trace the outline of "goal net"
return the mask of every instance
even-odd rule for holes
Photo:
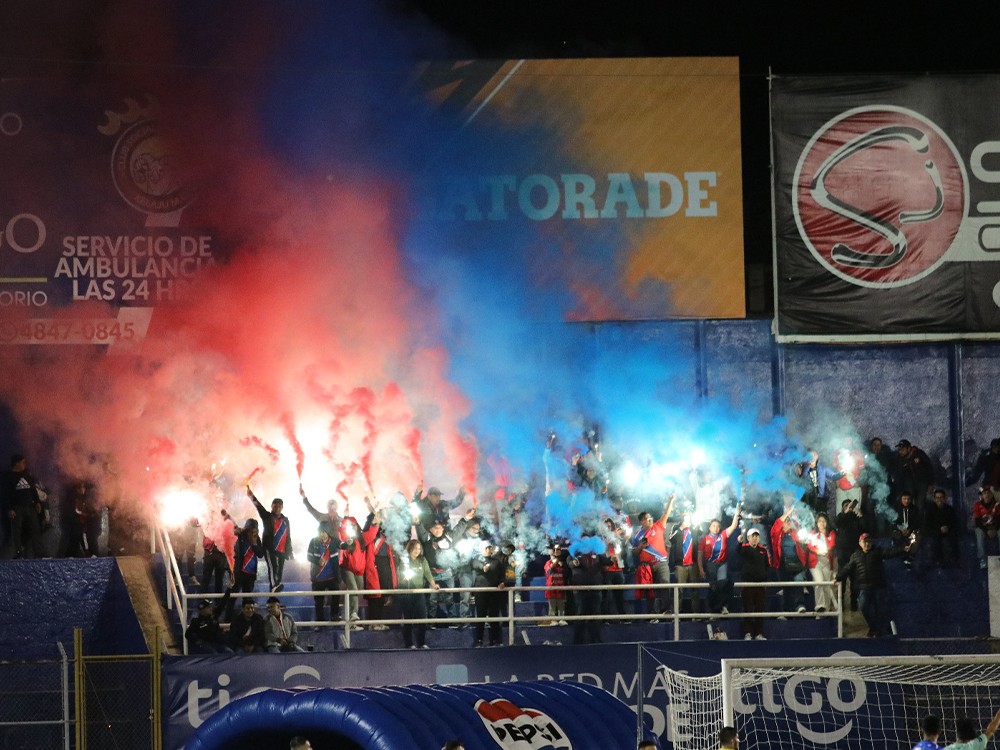
[[[980,727],[985,727],[1000,706],[1000,656],[982,656],[914,657],[838,657],[803,659],[748,659],[722,660],[722,672],[714,677],[693,677],[661,667],[670,705],[670,737],[674,750],[716,750],[719,730],[724,725],[736,726],[741,750],[760,748],[804,749],[861,748],[909,749],[919,738],[920,723],[928,713],[941,717],[944,730],[939,744],[955,742],[955,720],[967,715]]]

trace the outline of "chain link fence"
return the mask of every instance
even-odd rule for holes
[[[82,750],[132,750],[155,749],[158,745],[154,715],[153,656],[84,656],[82,666],[83,693],[81,697],[82,733]]]
[[[0,750],[34,750],[38,748],[69,749],[73,731],[70,698],[72,685],[68,659],[60,660],[22,662],[14,661],[0,661]]]

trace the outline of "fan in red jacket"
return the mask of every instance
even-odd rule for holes
[[[805,535],[801,533],[794,515],[794,506],[776,520],[771,529],[772,566],[778,570],[779,580],[790,582],[806,580],[808,553],[803,543]],[[805,612],[805,590],[796,586],[784,586],[784,607],[786,611]],[[800,535],[804,538],[800,542]]]
[[[394,554],[382,527],[380,510],[374,507],[371,500],[366,495],[365,502],[369,512],[362,534],[365,555],[364,586],[368,590],[383,589],[396,589],[398,581]],[[368,619],[384,619],[385,598],[380,594],[371,594],[366,597],[368,606]],[[371,630],[388,630],[388,625],[373,625]]]

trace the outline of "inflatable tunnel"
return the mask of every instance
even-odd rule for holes
[[[630,707],[600,688],[578,683],[544,681],[528,682],[342,689],[268,690],[239,699],[212,715],[185,746],[185,750],[288,750],[290,738],[303,735],[316,750],[440,750],[448,740],[459,739],[466,750],[558,750],[630,750],[636,746],[636,715]]]

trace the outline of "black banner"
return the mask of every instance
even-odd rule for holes
[[[1000,76],[955,75],[864,78],[780,77],[772,79],[772,126],[775,168],[776,332],[779,341],[922,340],[956,338],[1000,338]]]

